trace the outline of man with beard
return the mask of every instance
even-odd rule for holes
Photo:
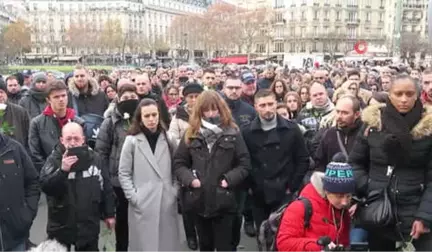
[[[255,75],[251,72],[250,71],[246,71],[242,73],[240,78],[242,83],[242,95],[241,99],[245,102],[252,106],[254,106],[254,96],[257,90],[257,87]]]
[[[357,135],[362,125],[360,118],[360,103],[358,99],[352,95],[343,95],[337,102],[335,108],[335,116],[334,121],[336,125],[327,129],[323,134],[315,155],[316,170],[324,172],[328,163],[331,161],[336,154],[341,152],[345,154],[349,155],[354,144]]]
[[[28,150],[28,136],[30,120],[29,116],[26,110],[20,106],[9,102],[8,99],[6,86],[2,80],[0,80],[0,127],[3,127],[3,134],[7,135],[17,141],[21,144]]]
[[[296,123],[287,120],[277,115],[277,103],[275,94],[266,88],[258,91],[255,97],[255,106],[258,116],[243,132],[245,142],[250,152],[252,169],[251,178],[251,185],[254,204],[253,210],[253,214],[257,228],[259,228],[262,222],[268,218],[271,212],[275,211],[278,207],[292,199],[292,194],[299,190],[302,180],[308,169],[309,165],[309,158],[302,134]]]
[[[140,101],[141,100],[145,98],[149,98],[155,100],[158,104],[158,106],[160,110],[160,115],[162,120],[165,124],[166,125],[170,125],[170,119],[171,121],[170,115],[168,111],[168,109],[164,101],[159,97],[153,93],[151,92],[152,88],[151,82],[148,74],[140,74],[142,75],[137,75],[135,78],[135,84],[137,89],[137,93],[139,97]]]
[[[33,77],[33,81],[26,95],[20,100],[19,105],[26,109],[30,115],[31,119],[41,114],[45,108],[47,103],[46,104],[46,99],[47,79],[44,73],[38,73]]]
[[[426,109],[432,109],[432,69],[427,69],[423,71],[422,76],[422,85],[421,100],[423,104]]]
[[[74,70],[73,77],[67,84],[71,93],[73,106],[76,111],[77,115],[95,114],[101,116],[103,116],[104,111],[106,110],[109,104],[109,101],[105,93],[101,91],[97,82],[97,81],[89,77],[87,70],[81,66],[77,66]]]
[[[18,77],[14,75],[12,75],[7,78],[6,79],[7,92],[10,104],[11,103],[18,104],[20,100],[22,97],[21,87],[18,81]]]
[[[115,228],[116,238],[116,251],[127,251],[128,247],[128,202],[120,185],[118,178],[118,169],[121,151],[132,119],[139,102],[135,85],[131,84],[124,84],[119,88],[118,97],[112,113],[105,119],[100,128],[96,143],[95,150],[102,157],[103,167],[108,167],[110,172],[111,181],[117,198],[116,215],[116,224]]]
[[[264,78],[258,80],[258,88],[261,89],[266,89],[270,88],[270,87],[273,82],[275,78],[275,71],[274,67],[270,66],[265,70],[264,77]]]

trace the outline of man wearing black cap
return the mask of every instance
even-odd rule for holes
[[[0,79],[0,126],[3,127],[4,134],[12,138],[17,141],[22,145],[28,150],[28,135],[29,131],[30,119],[28,114],[26,110],[19,106],[8,101],[7,88],[4,82]]]
[[[170,138],[174,139],[178,144],[189,126],[188,120],[192,110],[197,98],[202,91],[203,93],[203,87],[196,83],[192,83],[185,86],[183,90],[183,95],[185,100],[185,104],[177,106],[177,111],[176,115],[172,118],[168,132]],[[184,228],[188,246],[192,250],[196,250],[198,247],[196,230],[195,229],[195,224],[194,213],[188,212],[182,212]]]
[[[46,100],[46,91],[48,87],[47,83],[47,79],[44,73],[39,73],[34,75],[33,81],[27,94],[20,100],[19,105],[26,109],[30,115],[31,119],[41,114],[47,105]]]
[[[241,99],[247,103],[252,106],[254,106],[254,96],[257,90],[256,80],[255,76],[252,72],[248,71],[246,71],[241,74],[240,78],[242,83],[242,97]]]

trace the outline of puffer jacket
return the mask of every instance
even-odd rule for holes
[[[31,118],[34,118],[39,115],[43,112],[47,104],[46,101],[46,94],[43,92],[39,92],[33,89],[30,89],[27,94],[27,95],[22,98],[19,102],[19,105],[26,109],[30,115]]]
[[[190,143],[186,144],[184,137],[180,143],[174,157],[174,173],[177,177],[180,183],[185,186],[184,191],[185,196],[183,199],[184,207],[203,217],[213,217],[228,213],[235,213],[237,208],[237,203],[235,199],[235,195],[239,187],[248,176],[250,167],[250,160],[248,151],[245,143],[239,131],[233,128],[226,128],[215,143],[210,152],[205,141],[201,134],[196,137],[190,139]],[[190,188],[192,181],[197,178],[201,181],[201,188]],[[219,183],[225,178],[228,184],[228,188],[222,188]]]
[[[115,205],[114,194],[107,170],[103,168],[100,158],[91,150],[89,150],[91,163],[87,170],[72,172],[64,172],[61,168],[62,157],[66,149],[61,144],[58,144],[47,160],[40,173],[40,181],[43,192],[47,194],[48,210],[48,214],[47,233],[49,238],[53,238],[64,244],[74,244],[78,247],[82,247],[98,238],[100,229],[100,219],[111,218],[115,217]]]
[[[179,144],[186,131],[189,126],[188,119],[189,121],[189,115],[184,106],[181,105],[177,107],[177,113],[173,117],[170,124],[169,129],[167,133],[170,137],[171,139],[175,141],[177,145]]]
[[[40,196],[40,189],[38,179],[38,174],[31,160],[23,146],[14,140],[4,135],[0,134],[0,251],[8,251],[14,248],[28,238],[30,228],[37,213],[38,207],[38,203]]]
[[[325,197],[322,181],[324,173],[318,172],[314,172],[311,178],[311,182],[300,192],[300,197],[307,198],[311,202],[312,212],[309,229],[304,227],[304,221],[305,205],[299,200],[295,201],[288,206],[285,211],[282,218],[276,240],[278,251],[323,251],[323,247],[317,244],[318,239],[323,236],[328,236],[335,244],[339,244],[345,247],[349,247],[350,220],[350,216],[347,210],[339,210],[334,208]]]
[[[56,118],[42,114],[31,120],[30,124],[29,137],[29,147],[32,159],[37,170],[40,171],[46,160],[53,150],[58,143],[61,135],[61,130],[58,122]],[[85,122],[80,118],[76,116],[71,121],[76,122],[83,126]]]
[[[395,199],[395,204],[402,233],[408,238],[411,231],[412,224],[414,220],[421,220],[427,227],[431,227],[432,217],[432,114],[424,114],[422,119],[418,123],[411,131],[412,139],[412,147],[406,167],[395,168],[391,180],[390,188],[389,192],[391,197]],[[371,191],[385,188],[389,180],[387,174],[391,159],[384,151],[384,145],[386,133],[381,131],[383,122],[381,115],[382,108],[386,106],[385,104],[371,105],[363,111],[362,117],[365,127],[360,131],[353,149],[350,155],[349,159],[354,169],[354,174],[357,186],[357,195],[364,196]],[[377,227],[374,232],[385,235],[387,238],[397,240],[400,236],[396,234],[394,225],[389,227]]]
[[[123,119],[119,111],[115,108],[112,112],[110,116],[104,120],[100,128],[97,138],[96,143],[95,150],[102,158],[103,163],[104,163],[103,167],[109,167],[109,171],[112,185],[116,187],[121,187],[118,178],[118,172],[119,162],[122,148],[126,137],[129,124],[127,120]]]

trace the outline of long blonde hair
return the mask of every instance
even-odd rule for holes
[[[219,125],[221,128],[225,128],[230,127],[239,129],[233,120],[230,109],[226,103],[219,94],[215,91],[210,90],[203,92],[199,95],[193,108],[192,113],[189,119],[189,126],[185,134],[185,141],[188,145],[190,143],[190,139],[198,136],[201,125],[201,120],[203,117],[203,113],[211,109],[218,110],[221,118],[221,124]]]

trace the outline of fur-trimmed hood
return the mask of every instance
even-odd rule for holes
[[[369,128],[374,128],[381,132],[382,127],[381,110],[382,108],[386,107],[386,104],[379,104],[375,105],[371,105],[364,109],[361,116],[362,120],[367,126]],[[423,137],[432,135],[432,114],[429,108],[427,108],[422,117],[422,118],[415,127],[411,130],[411,134],[415,140],[421,139]]]
[[[94,96],[98,94],[100,90],[100,88],[96,80],[92,78],[90,78],[88,79],[89,85],[89,90],[91,91],[91,95]],[[77,88],[73,78],[70,78],[68,81],[68,88],[72,95],[78,97],[80,93],[79,89]]]

